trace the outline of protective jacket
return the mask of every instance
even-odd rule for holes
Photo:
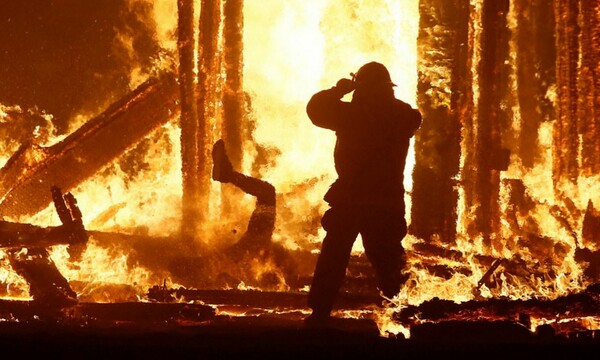
[[[321,91],[312,96],[307,105],[307,113],[314,125],[335,131],[337,138],[334,153],[334,158],[338,179],[334,182],[324,198],[331,206],[342,205],[365,205],[388,206],[404,211],[404,174],[405,164],[411,138],[422,122],[421,114],[408,104],[395,98],[375,104],[358,100],[354,97],[351,102],[340,100],[344,96],[334,88]]]

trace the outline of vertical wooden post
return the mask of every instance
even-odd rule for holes
[[[467,209],[473,209],[473,220],[469,223],[468,231],[471,236],[483,236],[485,246],[499,245],[494,240],[499,231],[500,217],[499,192],[500,186],[500,173],[501,169],[497,167],[499,153],[502,148],[502,137],[504,129],[508,128],[509,118],[506,109],[503,105],[503,101],[506,97],[509,71],[508,66],[509,33],[507,25],[507,15],[509,8],[509,0],[484,0],[482,4],[481,17],[481,34],[480,43],[473,46],[480,46],[480,60],[474,69],[479,80],[477,86],[479,94],[474,113],[473,126],[465,129],[472,142],[468,143],[470,154],[464,166],[473,170],[463,172],[463,182]]]
[[[524,167],[531,169],[540,158],[541,151],[538,141],[538,132],[542,122],[553,120],[554,116],[554,104],[548,99],[547,94],[551,86],[555,84],[555,64],[554,23],[553,0],[518,0],[512,2],[517,23],[515,31],[516,49],[516,77],[521,126],[518,141],[518,154]]]
[[[476,180],[476,188],[480,196],[481,203],[480,210],[477,215],[477,221],[485,242],[491,245],[499,230],[500,218],[499,190],[500,184],[500,169],[496,168],[495,158],[502,147],[502,133],[508,126],[509,117],[502,103],[506,96],[508,88],[508,67],[507,63],[509,46],[509,33],[507,25],[507,17],[509,6],[509,0],[485,0],[483,7],[482,59],[479,65],[480,87],[480,98],[478,106],[478,130],[476,148],[478,154],[477,167],[479,171]]]
[[[557,64],[557,116],[553,131],[554,144],[553,149],[553,181],[558,184],[562,180],[567,179],[573,182],[577,181],[579,169],[578,160],[579,145],[578,126],[578,97],[577,76],[579,56],[578,36],[580,31],[578,24],[579,9],[578,0],[555,0]]]
[[[196,224],[201,218],[200,204],[199,163],[199,146],[198,142],[200,130],[197,107],[197,97],[195,81],[195,68],[196,58],[195,54],[194,19],[194,0],[178,0],[178,41],[179,63],[179,76],[181,99],[181,119],[180,123],[181,133],[182,179],[183,192],[182,205],[182,235],[186,244],[190,243],[196,235]]]
[[[467,56],[468,47],[467,43],[469,14],[469,0],[442,1],[438,0],[422,0],[419,7],[420,21],[418,40],[419,77],[418,88],[418,107],[423,116],[423,123],[415,138],[415,151],[416,161],[413,173],[413,184],[410,233],[427,241],[437,236],[443,243],[453,243],[456,235],[457,207],[458,192],[454,182],[459,171],[460,159],[461,106],[470,83],[468,79]]]
[[[199,125],[198,140],[198,156],[199,190],[202,195],[199,204],[204,215],[198,229],[202,229],[205,224],[209,213],[210,189],[212,169],[212,162],[211,153],[212,145],[215,141],[215,135],[219,130],[217,125],[222,111],[220,104],[221,82],[221,54],[219,41],[221,33],[221,0],[202,0],[199,23],[198,54],[198,82],[197,86],[198,98],[197,104]]]
[[[600,173],[600,3],[596,1],[580,1],[581,27],[580,41],[581,57],[578,82],[579,103],[578,103],[580,131],[582,135],[581,164],[582,175],[591,176]]]
[[[223,137],[231,161],[234,167],[239,169],[242,164],[243,156],[243,143],[245,139],[244,132],[244,103],[245,105],[243,90],[243,0],[225,0],[224,4],[223,53],[224,67],[226,79],[223,95]]]

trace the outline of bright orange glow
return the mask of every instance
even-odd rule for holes
[[[416,96],[416,33],[418,26],[418,1],[285,1],[262,0],[244,2],[244,88],[252,100],[252,111],[257,125],[252,140],[261,146],[278,150],[279,156],[271,160],[274,166],[263,168],[260,175],[273,184],[281,194],[290,193],[279,206],[295,209],[284,213],[298,218],[279,218],[274,238],[294,250],[309,245],[315,250],[322,237],[322,230],[316,235],[299,233],[295,227],[287,228],[286,224],[303,223],[315,209],[324,210],[323,195],[335,177],[332,159],[334,134],[317,128],[310,123],[305,112],[306,102],[313,93],[334,85],[337,79],[348,76],[364,63],[373,60],[385,63],[398,84],[397,96],[414,105]],[[118,160],[70,192],[76,195],[87,230],[166,236],[176,233],[179,227],[181,207],[181,167],[178,120],[174,118],[149,137],[152,144],[141,160],[149,166],[134,177],[129,176]],[[144,288],[161,282],[160,274],[153,276],[151,270],[133,266],[126,261],[128,254],[104,250],[92,239],[81,261],[73,264],[63,246],[53,250],[52,257],[65,277],[75,283],[87,283],[85,298],[100,301],[107,300],[92,293],[95,286],[110,292],[105,284],[135,284],[140,298],[144,296]],[[154,3],[157,38],[166,54],[176,54],[177,5],[175,0],[162,0]],[[61,225],[53,205],[34,216],[8,220],[31,223],[42,226]],[[244,224],[255,200],[246,194],[239,201],[239,222]],[[136,87],[149,71],[136,68],[131,75],[131,88]],[[220,207],[211,204],[211,216],[217,230],[220,226]],[[251,266],[256,275],[270,270],[271,264],[256,264]],[[246,172],[254,156],[253,147],[249,146],[245,155]],[[76,122],[70,125],[73,131],[90,116],[81,113]],[[376,21],[352,17],[353,12],[366,12]],[[219,202],[219,186],[212,186],[211,201]],[[159,67],[172,66],[173,62],[165,58],[154,64]],[[120,45],[131,50],[130,38],[119,38]],[[202,240],[219,242],[220,231]],[[24,282],[14,294],[27,293]],[[62,139],[54,137],[45,145],[50,145]],[[411,172],[413,160],[409,159],[407,174]],[[5,279],[20,278],[11,272]],[[358,241],[354,251],[363,251]],[[354,27],[362,31],[347,32]],[[9,150],[1,156],[11,156]],[[406,176],[409,189],[410,176]]]
[[[316,91],[328,88],[367,62],[376,61],[385,64],[390,71],[397,97],[417,108],[417,38],[419,27],[419,0],[245,0],[244,5],[243,45],[243,91],[248,95],[250,112],[246,117],[256,123],[250,138],[245,145],[241,172],[254,172],[276,187],[279,198],[273,240],[291,251],[300,249],[310,254],[317,253],[325,232],[316,221],[327,207],[322,197],[336,177],[333,160],[335,133],[313,126],[306,114],[306,103]],[[337,316],[350,318],[373,317],[382,334],[409,334],[409,329],[392,319],[397,309],[438,298],[460,303],[476,299],[506,298],[514,300],[537,298],[554,299],[585,288],[582,265],[575,261],[575,251],[581,238],[583,214],[589,201],[600,205],[600,175],[578,177],[576,185],[572,182],[553,183],[553,123],[547,122],[540,125],[538,137],[541,152],[537,163],[528,170],[513,153],[508,170],[500,172],[500,246],[489,248],[482,237],[468,235],[467,226],[479,209],[469,208],[465,199],[464,173],[457,176],[457,240],[449,249],[462,253],[461,260],[435,259],[436,265],[469,270],[464,272],[454,272],[446,278],[435,276],[424,267],[417,267],[425,260],[417,254],[408,258],[408,282],[392,301],[396,307],[345,312]],[[181,226],[182,198],[182,169],[179,114],[173,114],[172,118],[146,138],[143,150],[131,149],[83,183],[69,191],[76,196],[86,230],[170,239],[177,236]],[[60,271],[70,282],[82,300],[98,302],[146,300],[147,289],[164,281],[172,284],[168,271],[139,265],[134,255],[107,245],[93,235],[80,260],[71,259],[65,246],[54,246],[49,253]],[[254,196],[240,194],[230,214],[223,214],[221,186],[214,181],[209,190],[209,223],[196,240],[213,248],[240,240],[255,202]],[[162,47],[152,69],[134,67],[127,84],[133,89],[156,70],[177,68],[177,0],[158,0],[153,2],[156,41]],[[478,68],[483,52],[481,47],[483,0],[471,0],[469,53],[472,105],[475,109],[484,97],[480,92],[481,79]],[[496,288],[478,284],[490,266],[480,263],[480,256],[509,261],[518,258],[547,270],[548,276],[535,276],[525,272],[518,276],[503,270],[502,264],[495,273]],[[0,299],[30,299],[28,283],[11,269],[6,252],[0,251]],[[40,114],[41,125],[35,128],[36,147],[29,154],[31,162],[44,156],[44,148],[57,143],[66,136],[56,136],[51,114]],[[245,269],[248,277],[274,276],[278,291],[307,291],[291,288],[281,270],[271,261],[254,260]],[[522,180],[533,205],[526,213],[511,218],[511,188],[503,180]],[[56,227],[61,223],[52,205],[35,215],[4,220]],[[414,149],[411,145],[405,173],[407,220],[410,224],[412,177],[415,160]],[[428,94],[436,105],[449,106],[452,93],[448,87]],[[517,91],[515,68],[515,42],[513,38],[509,44],[512,54],[507,61],[513,69],[509,76],[510,91]],[[523,122],[516,99],[512,105],[511,130],[520,134]],[[428,69],[441,84],[452,77],[451,71],[442,64]],[[0,142],[0,166],[17,150],[19,144]],[[524,244],[523,239],[534,225],[536,236],[550,245],[536,252],[536,242]],[[470,168],[465,155],[473,145],[470,139],[462,138],[460,169]],[[210,121],[211,139],[220,137],[221,111]],[[8,113],[23,111],[0,104],[0,126],[8,121]],[[552,212],[564,206],[564,198],[572,201],[575,211],[557,216]],[[407,251],[425,240],[408,234],[403,243]],[[575,319],[591,330],[600,328],[598,318]],[[82,112],[70,124],[72,132],[92,116]],[[124,36],[117,39],[124,52],[133,51],[130,38]],[[234,316],[246,315],[242,309],[219,309],[219,313]],[[539,324],[559,322],[555,319],[532,318],[532,330]],[[264,290],[240,281],[234,288],[241,290]],[[517,26],[513,8],[507,17],[510,29]],[[132,172],[124,158],[144,166]],[[361,241],[356,241],[353,251],[356,255],[364,252]],[[253,167],[255,159],[268,156],[259,169]],[[556,103],[557,93],[551,88],[546,96]],[[196,22],[200,15],[200,0],[195,0]],[[216,81],[222,81],[226,71],[220,71]],[[481,120],[475,111],[473,124]],[[523,232],[514,231],[515,221]],[[430,243],[446,248],[431,238]],[[223,266],[236,265],[231,260]]]

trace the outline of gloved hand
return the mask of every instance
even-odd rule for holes
[[[347,94],[348,93],[352,92],[355,88],[355,84],[353,80],[345,78],[341,78],[343,79],[338,80],[334,88],[340,97],[340,98]]]

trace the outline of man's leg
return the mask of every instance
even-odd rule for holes
[[[361,231],[365,253],[373,266],[377,279],[379,289],[385,297],[390,298],[394,297],[398,293],[403,282],[403,278],[402,271],[405,265],[405,253],[402,245],[402,241],[407,232],[407,226],[404,218],[404,214],[400,211],[378,208],[373,209],[366,209],[364,212],[363,224]]]
[[[355,212],[350,209],[344,208],[331,208],[323,215],[322,224],[327,233],[323,241],[320,254],[318,258],[308,298],[308,305],[313,311],[313,317],[322,318],[328,318],[344,279],[353,244],[358,234],[358,229],[354,220]]]
[[[258,248],[263,248],[269,245],[274,230],[276,213],[276,192],[274,186],[265,181],[248,176],[235,171],[228,157],[222,140],[218,140],[215,144],[212,151],[213,163],[213,172],[212,176],[214,180],[224,183],[229,183],[239,188],[246,193],[255,196],[257,200],[256,206],[250,218],[246,232],[235,247],[245,251],[254,251]]]
[[[213,179],[223,183],[230,183],[245,192],[251,195],[256,196],[258,205],[267,206],[275,206],[276,200],[276,192],[274,187],[268,182],[245,175],[234,170],[232,165],[228,157],[225,149],[223,140],[219,140],[214,144],[212,153],[213,159]]]

